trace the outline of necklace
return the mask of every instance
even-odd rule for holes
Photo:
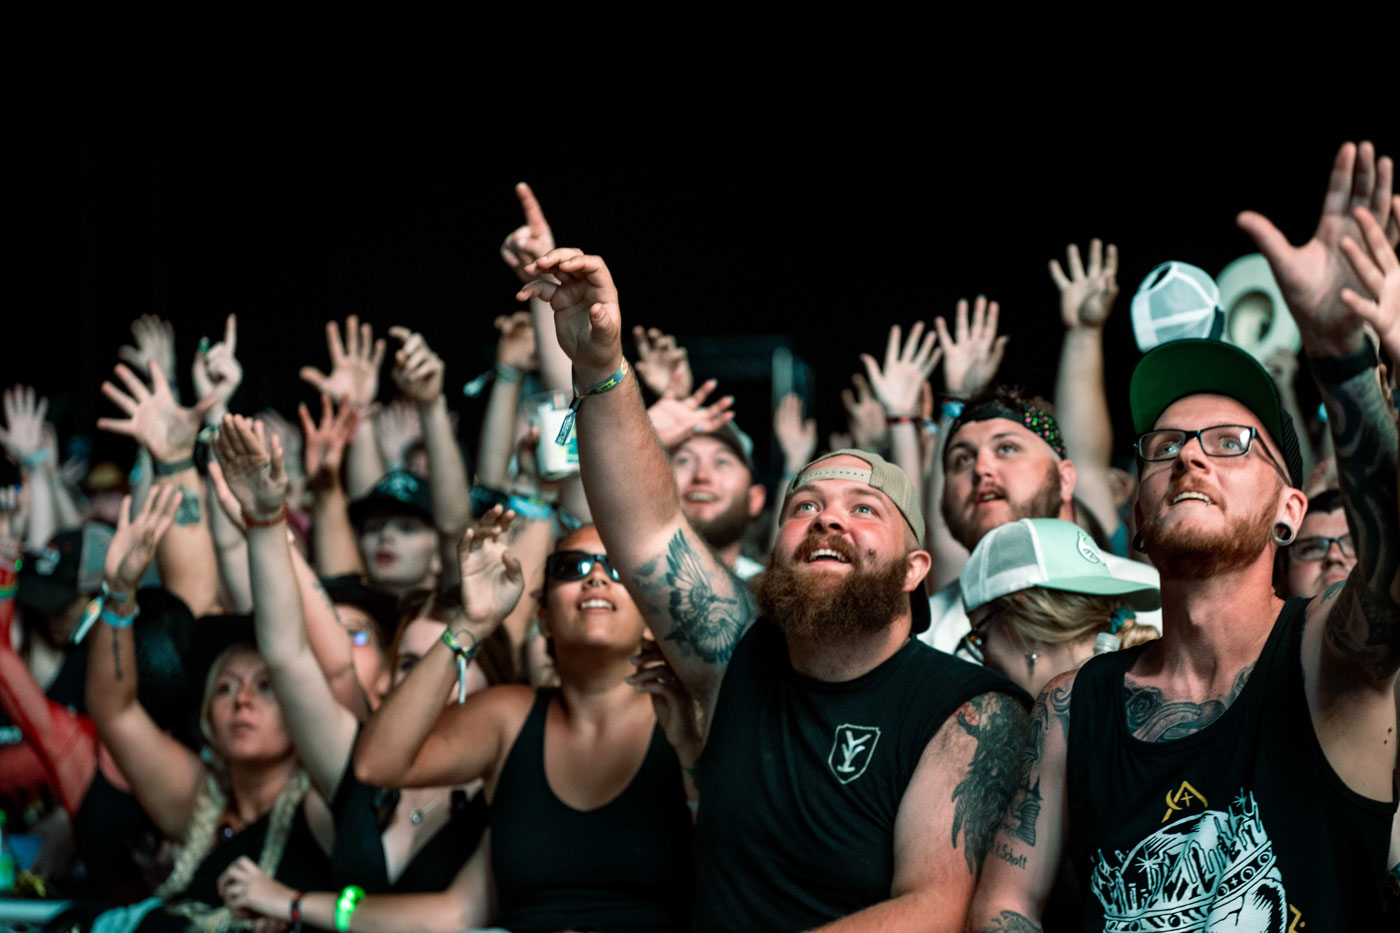
[[[424,806],[411,810],[409,819],[413,825],[417,825],[421,824],[426,814],[442,802],[443,795],[439,794]]]

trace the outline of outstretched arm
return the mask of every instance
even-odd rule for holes
[[[493,323],[499,334],[496,350],[496,376],[492,383],[478,441],[475,471],[480,483],[494,489],[506,489],[509,482],[509,463],[515,440],[517,408],[525,373],[538,368],[538,355],[531,313],[522,311],[497,317]]]
[[[1058,871],[1064,841],[1068,834],[1065,769],[1071,692],[1075,673],[1069,672],[1051,680],[1035,703],[1016,773],[1016,779],[1000,824],[986,849],[977,890],[970,909],[966,929],[972,933],[1033,933],[1041,930],[1040,919]]]
[[[1066,330],[1060,357],[1055,390],[1055,414],[1065,437],[1066,452],[1077,468],[1075,494],[1111,538],[1120,524],[1109,478],[1113,440],[1104,379],[1103,329],[1118,293],[1116,277],[1118,254],[1116,246],[1093,239],[1090,243],[1087,269],[1075,243],[1067,247],[1068,276],[1055,259],[1050,261],[1050,272],[1060,293],[1061,318]]]
[[[533,274],[557,276],[560,285],[535,279],[519,293],[521,298],[537,295],[548,299],[554,313],[558,342],[573,362],[574,377],[586,393],[622,374],[613,389],[594,389],[580,401],[576,423],[584,488],[601,537],[611,559],[635,596],[668,661],[707,713],[712,709],[725,666],[756,611],[748,589],[722,564],[684,521],[671,467],[656,437],[633,375],[626,371],[621,346],[622,324],[617,292],[602,258],[573,249],[557,249],[526,268]]]
[[[356,720],[336,701],[308,643],[301,599],[285,527],[287,480],[281,447],[274,434],[270,445],[262,424],[240,416],[226,415],[213,445],[224,480],[237,501],[248,527],[248,548],[257,641],[298,754],[315,786],[327,800],[333,799],[355,740]]]
[[[349,515],[347,493],[341,477],[341,463],[352,437],[356,435],[360,419],[352,400],[341,401],[338,412],[332,410],[330,397],[322,393],[320,421],[314,423],[306,406],[302,403],[297,409],[305,438],[304,449],[306,474],[313,494],[312,554],[318,571],[325,577],[365,573]]]
[[[919,436],[921,428],[920,395],[922,386],[942,356],[942,351],[936,347],[937,334],[933,330],[925,334],[923,322],[916,322],[911,328],[907,343],[902,344],[901,329],[897,324],[890,328],[883,368],[868,354],[862,354],[860,358],[866,369],[871,389],[881,405],[888,425],[893,459],[922,495],[922,460]],[[920,507],[926,509],[928,504],[923,502]]]
[[[442,358],[432,351],[421,335],[401,326],[390,327],[390,335],[404,343],[395,356],[394,379],[400,390],[415,403],[420,418],[429,462],[429,486],[434,522],[440,535],[452,542],[459,538],[470,523],[469,489],[465,465],[457,444],[443,389],[444,370]]]
[[[8,458],[19,467],[29,503],[25,545],[32,552],[41,552],[56,532],[60,530],[57,504],[53,495],[53,486],[49,481],[50,470],[56,468],[44,436],[47,399],[36,395],[33,388],[18,385],[3,392],[5,423],[0,428],[0,441]]]
[[[556,280],[547,273],[530,272],[531,264],[556,248],[551,229],[536,198],[528,184],[521,182],[514,187],[526,222],[507,237],[501,248],[502,258],[526,286],[540,276],[548,283]],[[529,307],[533,320],[538,350],[540,374],[546,390],[571,392],[570,361],[555,338],[554,316],[547,301],[533,295],[529,297]]]
[[[1000,693],[981,694],[961,706],[927,745],[902,799],[895,823],[895,870],[889,899],[820,929],[834,933],[914,931],[961,932],[984,858],[990,850],[994,830],[1015,781],[1015,755],[1025,733],[1026,714],[1017,701]]]
[[[327,344],[332,366],[329,376],[310,366],[301,368],[300,376],[317,390],[340,403],[353,405],[358,418],[346,465],[346,487],[351,500],[366,495],[386,470],[374,438],[370,410],[377,397],[379,373],[386,349],[384,339],[374,340],[372,325],[360,322],[356,315],[349,315],[345,322],[345,337],[343,342],[337,325],[333,320],[326,325]]]

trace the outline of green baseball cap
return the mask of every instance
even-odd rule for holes
[[[1157,586],[1114,576],[1104,555],[1078,525],[1064,519],[1020,519],[989,531],[979,542],[961,571],[960,584],[965,609],[970,612],[1002,596],[1032,587],[1039,587],[1092,595],[1121,596],[1128,607],[1137,611],[1152,611],[1160,608],[1160,592]]]
[[[1150,350],[1137,365],[1130,384],[1130,403],[1135,433],[1140,435],[1153,429],[1162,412],[1176,401],[1194,394],[1217,394],[1236,399],[1255,415],[1283,455],[1292,486],[1300,488],[1304,480],[1300,445],[1291,420],[1283,409],[1272,377],[1252,355],[1238,347],[1215,339],[1191,338],[1167,342]]]

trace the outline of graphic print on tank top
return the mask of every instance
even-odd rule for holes
[[[1252,793],[1242,790],[1225,810],[1213,809],[1181,817],[1141,841],[1129,852],[1099,853],[1089,887],[1104,909],[1104,933],[1168,930],[1185,933],[1290,933],[1289,912],[1283,879],[1266,829]],[[1174,794],[1167,794],[1168,817],[1190,797],[1185,784]],[[1193,799],[1209,804],[1197,794]]]

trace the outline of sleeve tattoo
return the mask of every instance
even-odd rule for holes
[[[957,724],[977,742],[965,776],[954,789],[951,798],[955,805],[952,826],[952,844],[956,849],[959,832],[963,837],[965,858],[971,873],[976,876],[992,842],[1018,775],[1017,759],[1026,727],[1026,715],[1015,701],[997,694],[986,694],[973,698],[955,713]]]
[[[1032,847],[1036,844],[1038,819],[1041,811],[1042,797],[1040,790],[1040,767],[1046,738],[1055,722],[1067,734],[1071,689],[1063,686],[1052,689],[1038,698],[1032,713],[1028,734],[1022,749],[1018,772],[1018,784],[1011,796],[1010,802],[1001,826],[1008,834]]]
[[[1038,923],[1033,921],[1021,914],[1007,910],[1002,910],[998,917],[980,928],[979,933],[1043,933],[1043,927]]]
[[[717,559],[711,558],[709,562],[728,576],[730,595],[724,595],[716,589],[711,578],[715,572],[701,557],[682,529],[671,538],[664,559],[666,568],[660,569],[660,556],[640,567],[637,574],[637,584],[641,594],[653,603],[664,594],[667,601],[665,609],[675,624],[665,637],[691,652],[704,662],[722,665],[728,662],[740,638],[755,615],[753,600],[746,586],[727,573]]]
[[[1397,517],[1397,430],[1394,411],[1381,390],[1373,368],[1335,385],[1320,385],[1337,454],[1338,471],[1349,528],[1355,541],[1358,564],[1329,613],[1325,633],[1334,647],[1378,678],[1390,677],[1400,665],[1400,611],[1389,595],[1400,564],[1400,521]]]

